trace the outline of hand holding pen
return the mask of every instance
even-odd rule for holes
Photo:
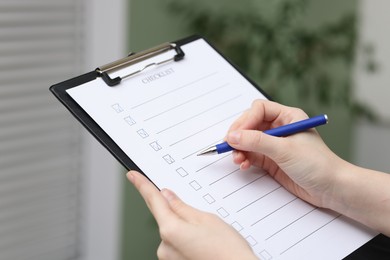
[[[313,128],[327,123],[328,119],[327,115],[323,114],[325,115],[320,115],[310,118],[289,124],[278,127],[264,131],[266,134],[279,137],[287,136]],[[198,154],[198,156],[207,155],[219,154],[231,151],[235,148],[230,146],[227,142],[225,142],[208,148]]]

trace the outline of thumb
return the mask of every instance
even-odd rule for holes
[[[250,152],[260,153],[270,158],[276,162],[278,157],[280,157],[282,151],[288,150],[287,144],[285,138],[276,137],[268,135],[260,131],[256,130],[239,130],[228,133],[226,141],[233,147],[238,150]]]
[[[164,197],[167,201],[172,211],[184,220],[188,220],[192,219],[198,215],[199,211],[196,209],[190,206],[184,202],[172,191],[167,189],[163,189],[161,192]]]

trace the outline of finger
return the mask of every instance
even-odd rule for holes
[[[282,111],[283,106],[274,102],[266,100],[257,100],[252,103],[252,105],[248,115],[248,121],[244,123],[242,129],[258,129],[256,130],[268,129],[270,124],[276,120],[280,115]]]
[[[235,131],[233,130],[241,129],[242,125],[246,122],[248,121],[249,111],[251,110],[245,110],[242,115],[234,121],[228,130],[228,132]]]
[[[240,130],[229,133],[227,137],[227,141],[230,145],[236,149],[243,151],[260,153],[270,158],[276,162],[278,162],[278,158],[285,153],[282,151],[289,151],[289,143],[286,138],[274,137],[255,130]]]
[[[181,218],[186,221],[194,222],[200,216],[202,212],[192,207],[185,203],[172,191],[167,189],[163,189],[161,192],[162,194],[165,198],[169,205],[171,210]]]
[[[171,218],[176,217],[172,211],[167,201],[160,192],[146,177],[139,173],[135,171],[131,171],[127,173],[128,179],[132,182],[135,187],[139,192],[145,201],[149,209],[155,218],[159,226],[164,223],[167,219]]]
[[[244,153],[244,152],[238,150],[234,150],[232,154],[233,160],[234,163],[240,165],[244,160],[245,162],[246,157]]]
[[[241,151],[235,150],[233,153],[233,162],[238,165],[240,170],[246,170],[250,168],[250,167],[253,163],[251,159],[253,154]]]
[[[244,171],[249,169],[252,163],[251,164],[250,160],[247,159],[241,163],[240,166],[240,170]]]
[[[168,260],[183,259],[184,257],[180,254],[179,254],[177,250],[168,243],[164,241],[162,241],[159,246],[157,250],[157,256],[159,260]]]
[[[236,120],[229,129],[228,133],[229,132],[240,129],[257,129],[259,130],[264,129],[268,129],[271,123],[275,121],[281,114],[283,110],[284,106],[271,101],[265,100],[255,100],[252,104],[250,109],[243,113],[243,115]]]

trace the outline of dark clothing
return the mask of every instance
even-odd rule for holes
[[[343,259],[348,260],[389,260],[390,258],[390,238],[382,234],[380,234],[356,250],[345,258]]]

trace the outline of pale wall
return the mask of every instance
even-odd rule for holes
[[[354,152],[353,154],[354,162],[363,166],[380,170],[390,172],[390,32],[388,11],[390,10],[390,1],[386,0],[360,0],[361,25],[360,29],[361,39],[361,43],[371,43],[374,47],[374,53],[373,58],[379,64],[379,68],[377,72],[370,74],[361,69],[362,64],[358,64],[355,74],[355,79],[356,83],[355,88],[356,97],[370,105],[382,118],[384,122],[379,124],[375,124],[364,122],[356,125],[354,137]]]

